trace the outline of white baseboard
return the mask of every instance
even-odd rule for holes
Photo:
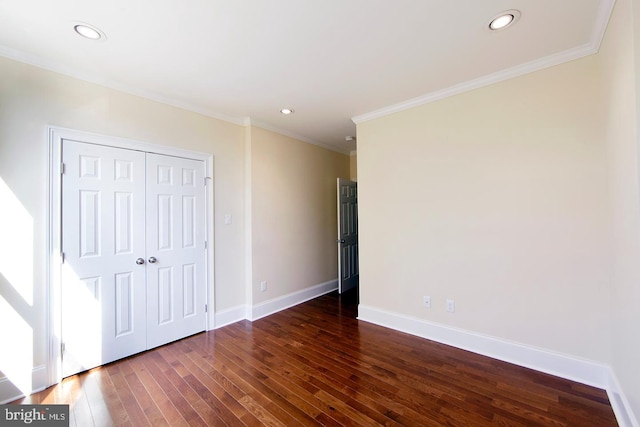
[[[606,387],[609,400],[616,416],[616,418],[620,427],[640,427],[640,422],[639,424],[638,419],[634,414],[632,408],[621,387],[615,372],[611,369],[609,369],[609,382],[607,387]]]
[[[6,377],[0,378],[0,404],[5,404],[11,402],[24,396],[33,393],[43,390],[47,387],[47,370],[45,364],[32,368],[32,389],[22,391],[13,384],[10,379]]]
[[[277,312],[291,307],[312,299],[333,291],[337,289],[338,283],[337,279],[326,282],[290,294],[275,298],[253,306],[249,320],[253,321]]]
[[[615,375],[610,366],[576,357],[489,336],[383,310],[360,304],[358,308],[358,319],[427,339],[542,372],[606,390],[618,422],[621,427],[640,427],[631,407],[623,392]]]
[[[598,363],[546,350],[477,333],[398,314],[360,304],[358,310],[358,319],[390,328],[497,359],[589,385],[601,388],[606,388],[608,376],[608,367]]]
[[[266,316],[302,303],[333,291],[337,289],[337,279],[320,284],[260,303],[252,307],[243,305],[220,311],[215,313],[215,329],[243,320],[254,321]]]
[[[248,318],[248,310],[246,305],[242,305],[217,312],[215,314],[215,329],[220,328],[239,321],[244,320]]]

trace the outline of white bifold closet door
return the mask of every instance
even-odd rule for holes
[[[152,154],[147,154],[146,161],[147,178],[146,197],[147,309],[147,347],[152,348],[204,330],[205,326],[205,289],[204,282],[205,260],[205,234],[204,165],[202,161]]]
[[[62,248],[63,256],[61,290],[63,361],[63,376],[68,376],[205,330],[205,226],[204,163],[199,161],[73,141],[64,140],[62,144],[63,173],[62,180]]]

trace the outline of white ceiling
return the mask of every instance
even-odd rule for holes
[[[615,0],[212,0],[0,0],[0,55],[237,123],[252,123],[344,152],[355,149],[354,143],[345,143],[345,136],[354,135],[356,122],[481,86],[596,52]],[[506,9],[519,9],[522,18],[513,26],[495,33],[487,30],[489,19]],[[77,36],[72,29],[76,22],[88,22],[107,34],[107,41],[93,42]],[[283,107],[295,108],[295,114],[286,117],[278,112]]]

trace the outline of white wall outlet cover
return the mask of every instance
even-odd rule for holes
[[[454,300],[448,299],[446,301],[446,308],[447,312],[451,312],[451,313],[455,312],[455,304]]]

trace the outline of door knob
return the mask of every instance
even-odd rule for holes
[[[345,243],[345,239],[339,239],[338,238],[337,243]]]
[[[152,256],[152,258],[151,256],[148,260],[149,263],[153,263],[152,264],[157,262],[157,259],[156,258]]]
[[[141,265],[145,263],[144,259],[142,258],[137,258],[136,263],[136,264]]]

